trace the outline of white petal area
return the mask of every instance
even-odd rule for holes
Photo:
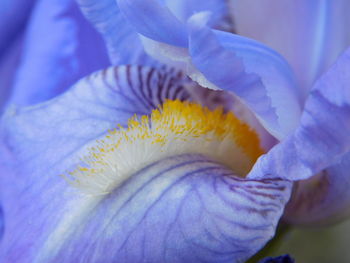
[[[348,13],[350,12],[350,2],[346,0],[305,1],[301,0],[290,1],[286,0],[263,0],[259,1],[251,0],[232,0],[232,10],[236,25],[237,33],[253,38],[266,44],[281,53],[288,61],[291,65],[296,73],[299,84],[304,88],[304,96],[306,96],[313,83],[336,59],[345,48],[350,45],[350,33],[349,31],[350,21]]]

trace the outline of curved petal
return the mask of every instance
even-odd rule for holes
[[[11,102],[17,104],[26,105],[40,102],[49,99],[62,92],[80,78],[98,69],[103,68],[109,65],[104,44],[95,30],[90,26],[82,15],[74,1],[68,0],[41,0],[37,4],[33,12],[24,43],[23,55],[21,59],[21,64],[18,70],[14,84],[14,90],[12,95]]]
[[[305,90],[305,97],[316,79],[329,68],[329,67],[350,43],[350,36],[349,29],[350,22],[348,14],[350,10],[350,4],[348,0],[330,1],[308,1],[298,0],[294,1],[266,0],[261,1],[247,0],[235,0],[233,3],[233,14],[235,18],[238,33],[253,38],[266,44],[281,53],[290,63],[296,73],[299,82]]]
[[[186,47],[188,43],[186,29],[185,25],[176,18],[166,6],[161,4],[156,0],[117,0],[118,3],[121,10],[128,20],[135,28],[137,32],[156,41],[162,42],[176,46],[182,47]]]
[[[333,223],[345,219],[347,219],[350,214],[350,194],[349,190],[350,184],[349,172],[350,166],[350,153],[347,153],[341,160],[340,162],[327,168],[318,175],[308,180],[296,182],[294,188],[292,197],[286,208],[284,216],[284,220],[292,224],[311,225],[313,226]]]
[[[290,193],[290,183],[279,179],[265,179],[261,181],[252,181],[233,176],[231,171],[199,155],[181,155],[162,160],[146,167],[133,175],[110,195],[102,196],[67,195],[58,188],[41,192],[40,197],[36,196],[36,202],[28,205],[17,217],[23,221],[12,234],[13,243],[7,239],[5,244],[11,244],[5,251],[5,259],[20,262],[24,258],[40,262],[113,262],[117,259],[121,262],[136,262],[140,261],[155,262],[243,262],[263,246],[274,234],[275,228]],[[25,247],[24,243],[33,239],[33,245]]]
[[[193,64],[200,72],[197,78],[202,86],[209,86],[214,85],[224,90],[232,92],[238,96],[256,115],[261,121],[264,127],[279,139],[284,138],[296,127],[299,120],[301,110],[300,101],[300,93],[297,89],[293,80],[293,75],[289,68],[287,63],[276,53],[270,49],[254,41],[235,35],[219,31],[213,31],[205,26],[205,13],[200,13],[195,15],[189,20],[190,38],[190,44],[189,49]]]
[[[156,65],[156,63],[145,53],[137,33],[134,29],[122,15],[119,10],[119,8],[115,0],[77,0],[78,3],[82,11],[86,17],[102,35],[107,45],[109,56],[113,65],[128,64]]]
[[[350,124],[349,120],[350,112],[350,95],[349,91],[350,75],[350,48],[338,60],[330,69],[330,70],[317,81],[306,102],[305,108],[301,120],[301,124],[291,136],[276,146],[265,155],[260,157],[251,172],[249,176],[253,178],[263,177],[267,175],[276,175],[293,180],[297,180],[306,179],[319,172],[323,169],[340,161],[344,154],[350,151]]]

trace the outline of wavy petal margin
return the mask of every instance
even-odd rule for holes
[[[141,34],[147,52],[163,63],[168,63],[181,69],[202,86],[214,89],[221,89],[235,93],[256,115],[266,129],[279,139],[284,138],[296,128],[301,114],[302,92],[297,88],[294,76],[287,62],[277,53],[263,45],[252,40],[222,31],[213,31],[206,26],[211,17],[207,11],[194,14],[186,24],[173,26],[171,22],[162,24],[162,32],[167,36],[169,31],[182,37],[188,33],[189,45],[181,44],[170,39],[163,39],[144,28],[154,28],[165,19],[152,9],[167,8],[156,1],[150,1],[151,8],[147,13],[134,1],[119,0],[121,10],[129,21],[134,24],[135,30]],[[168,10],[165,15],[169,18],[174,16]],[[143,16],[135,15],[143,11]]]
[[[199,13],[191,17],[188,22],[190,34],[190,39],[189,50],[193,64],[204,77],[198,76],[198,79],[206,78],[199,83],[205,86],[205,82],[208,82],[223,90],[231,92],[238,96],[252,111],[262,123],[267,130],[279,139],[284,138],[293,131],[299,121],[301,110],[301,97],[293,79],[293,74],[288,65],[276,52],[257,42],[232,34],[220,31],[213,31],[206,26],[207,13]]]
[[[300,125],[292,135],[269,151],[267,154],[260,157],[255,165],[249,175],[250,178],[260,178],[266,176],[276,175],[293,180],[307,179],[324,169],[339,162],[346,153],[350,151],[350,124],[349,120],[350,112],[350,94],[349,90],[350,76],[350,48],[339,57],[337,61],[329,70],[329,71],[318,80],[312,90],[306,102]]]

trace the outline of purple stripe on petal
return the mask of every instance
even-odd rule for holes
[[[131,176],[128,180],[109,195],[90,197],[71,194],[70,199],[66,199],[61,189],[47,189],[41,193],[38,202],[29,204],[18,215],[18,220],[26,218],[9,237],[17,243],[7,240],[5,259],[19,262],[25,258],[40,262],[116,262],[177,262],[242,262],[251,256],[265,244],[274,234],[275,228],[290,194],[291,183],[280,179],[248,180],[237,177],[228,169],[200,155],[182,155],[165,159],[148,166]],[[260,195],[248,194],[244,196],[235,189],[247,187],[255,189]],[[29,239],[33,241],[32,245],[24,248],[23,243]],[[57,213],[51,213],[54,208]]]

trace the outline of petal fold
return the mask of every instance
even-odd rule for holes
[[[265,155],[261,156],[250,173],[249,177],[254,178],[266,176],[271,174],[292,180],[297,180],[306,179],[326,168],[340,161],[344,154],[350,151],[350,95],[348,86],[350,82],[350,49],[348,49],[327,72],[317,81],[306,102],[300,125],[291,136],[276,146]]]
[[[239,97],[256,115],[266,129],[279,139],[284,138],[296,127],[300,117],[301,108],[300,103],[300,92],[296,87],[293,79],[293,75],[287,63],[276,53],[270,49],[252,40],[222,31],[213,31],[205,25],[207,18],[204,13],[200,13],[193,16],[189,20],[190,39],[189,50],[193,64],[200,72],[194,74],[198,75],[196,79],[202,86],[211,87],[214,85],[219,88],[233,93]]]
[[[118,5],[115,0],[77,0],[82,12],[85,16],[101,34],[105,41],[108,49],[109,57],[113,65],[128,64],[139,64],[151,66],[155,65],[157,63],[149,57],[145,53],[141,42],[136,31],[123,16],[120,11]]]
[[[117,0],[119,6],[124,15],[128,18],[128,20],[135,28],[137,32],[156,41],[163,42],[172,45],[182,47],[186,47],[188,42],[187,37],[186,28],[184,24],[175,17],[172,13],[165,5],[160,3],[156,0]]]

